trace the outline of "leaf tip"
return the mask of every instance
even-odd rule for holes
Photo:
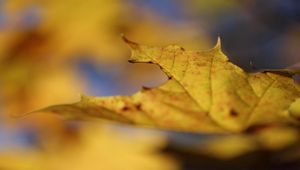
[[[130,40],[122,33],[121,36],[122,40],[128,45],[129,45],[129,47],[133,49],[137,49],[139,45],[137,43]]]
[[[31,113],[23,113],[21,114],[9,114],[10,117],[14,119],[21,119]]]
[[[28,112],[17,114],[9,114],[10,117],[17,120],[22,120],[33,114],[37,113],[41,110],[36,110]]]
[[[221,49],[221,38],[222,37],[218,36],[216,46],[215,44],[214,49],[222,50]]]
[[[144,91],[148,91],[152,89],[151,87],[144,86],[143,85],[141,90]]]

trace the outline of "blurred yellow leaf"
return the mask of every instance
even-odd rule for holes
[[[243,155],[249,153],[262,150],[275,151],[281,150],[295,144],[299,141],[299,133],[295,128],[285,127],[280,126],[278,127],[267,128],[255,133],[251,134],[238,134],[222,136],[212,139],[208,140],[204,143],[200,144],[195,149],[194,147],[192,153],[205,154],[211,156],[209,157],[214,157],[226,160],[235,158]]]
[[[79,82],[78,78],[72,73],[68,67],[62,68],[48,64],[46,69],[44,65],[37,65],[30,62],[17,61],[12,64],[4,65],[0,66],[0,72],[5,73],[1,76],[0,80],[2,81],[1,85],[3,101],[2,102],[5,106],[4,111],[8,114],[18,114],[37,108],[45,107],[51,103],[56,104],[67,101],[74,101],[78,100],[78,96],[79,92],[83,85],[83,83]],[[70,86],[71,83],[74,86]]]
[[[174,170],[178,169],[175,161],[165,155],[159,154],[158,149],[165,145],[165,141],[162,135],[157,134],[134,132],[127,134],[119,130],[107,127],[95,126],[85,126],[80,133],[80,140],[72,145],[62,147],[58,150],[54,148],[49,148],[43,151],[36,151],[32,150],[21,152],[12,152],[6,155],[2,154],[0,158],[0,168],[6,169],[23,170],[64,170],[69,169],[76,170],[80,170],[84,169],[89,170],[107,169],[114,170],[138,170],[143,169],[152,170]]]
[[[185,45],[196,47],[207,45],[208,38],[202,32],[202,30],[197,29],[190,24],[184,23],[180,24],[167,21],[160,19],[159,17],[133,7],[125,1],[116,0],[108,1],[86,0],[88,1],[72,0],[59,1],[53,0],[27,0],[23,1],[18,0],[7,2],[7,11],[14,13],[27,7],[34,6],[40,9],[40,22],[33,30],[42,33],[42,37],[47,38],[47,42],[41,44],[37,44],[38,48],[44,48],[43,55],[49,55],[54,56],[58,60],[65,59],[70,57],[86,55],[86,57],[92,56],[95,59],[104,60],[108,62],[117,61],[126,54],[126,47],[118,40],[121,33],[125,33],[133,37],[143,37],[143,40],[150,42],[160,43],[177,40],[180,36]],[[11,36],[18,36],[18,32],[27,31],[13,28]],[[196,35],[199,40],[194,40]],[[169,30],[168,27],[172,27],[172,31]]]

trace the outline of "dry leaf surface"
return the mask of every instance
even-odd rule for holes
[[[257,126],[267,124],[274,124],[297,123],[297,117],[300,93],[299,86],[291,76],[298,71],[282,70],[270,70],[254,73],[246,73],[244,70],[230,62],[228,58],[221,50],[220,39],[215,47],[206,51],[188,51],[181,47],[176,45],[170,45],[165,47],[161,47],[141,45],[124,38],[125,42],[132,48],[132,55],[129,61],[133,63],[150,63],[158,65],[161,69],[170,78],[167,82],[159,87],[153,88],[145,88],[131,96],[94,97],[88,96],[83,96],[80,102],[72,104],[52,106],[43,110],[57,113],[65,116],[69,118],[77,118],[81,119],[90,118],[102,118],[130,124],[182,131],[203,132],[241,132],[253,126]]]

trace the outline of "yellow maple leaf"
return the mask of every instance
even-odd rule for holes
[[[68,105],[53,106],[45,109],[45,110],[64,115],[68,117],[85,118],[89,117],[100,118],[146,126],[177,130],[201,132],[240,132],[252,126],[264,124],[294,122],[293,118],[288,111],[289,106],[300,96],[300,92],[298,86],[290,76],[290,72],[280,71],[267,71],[255,73],[247,73],[237,66],[230,62],[221,50],[220,40],[215,47],[206,51],[188,51],[177,45],[172,45],[165,47],[161,47],[141,45],[130,41],[124,38],[125,42],[132,48],[132,55],[129,61],[136,63],[153,63],[157,65],[168,75],[169,79],[166,83],[159,87],[150,89],[145,88],[132,96],[95,97],[83,96],[81,102]]]

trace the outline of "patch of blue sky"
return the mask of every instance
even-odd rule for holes
[[[183,21],[186,19],[187,19],[182,8],[180,1],[176,0],[132,0],[133,2],[137,7],[149,9],[149,10],[154,12],[156,15],[164,17],[175,22],[179,21]]]
[[[110,65],[101,64],[99,63],[95,64],[94,62],[84,59],[83,59],[79,61],[77,65],[80,72],[84,77],[85,80],[87,80],[88,89],[88,95],[107,96],[113,95],[117,95],[122,92],[120,91],[123,90],[119,87],[123,84],[120,81],[119,75],[121,71],[121,69]]]
[[[39,6],[35,5],[32,5],[27,7],[23,10],[22,10],[20,14],[19,14],[21,17],[20,23],[19,23],[21,27],[26,28],[33,28],[37,26],[38,26],[41,21],[42,18],[41,13],[41,8]]]
[[[36,145],[38,139],[35,133],[28,128],[16,129],[8,129],[4,126],[6,125],[1,124],[0,127],[0,152],[8,152],[15,149],[27,149]]]

